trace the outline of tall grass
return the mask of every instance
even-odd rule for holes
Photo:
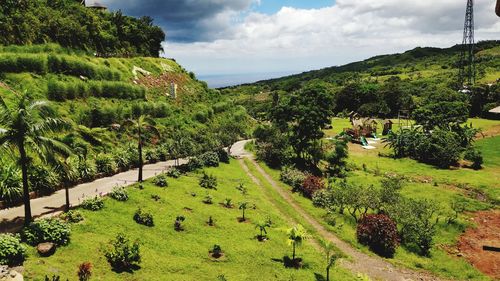
[[[95,97],[109,98],[126,99],[144,99],[146,91],[144,87],[131,85],[125,82],[113,81],[78,81],[62,82],[55,80],[51,80],[48,82],[47,95],[50,100],[61,101],[77,99],[84,99],[92,96]]]
[[[68,56],[48,55],[48,68],[51,73],[57,73],[69,75],[74,76],[83,76],[91,79],[98,80],[102,80],[117,81],[121,80],[121,73],[117,71],[109,69],[110,68],[99,66],[94,64],[75,57]]]

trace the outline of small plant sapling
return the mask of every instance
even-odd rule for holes
[[[177,216],[175,221],[174,224],[174,229],[177,231],[184,231],[184,229],[183,222],[185,221],[185,217],[183,216]]]

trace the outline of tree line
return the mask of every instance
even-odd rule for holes
[[[33,0],[29,1],[9,0],[3,0],[0,9],[0,28],[2,35],[0,39],[0,45],[22,45],[41,44],[49,42],[57,43],[64,47],[90,51],[102,56],[147,56],[158,57],[163,48],[161,44],[165,39],[165,33],[159,26],[155,26],[151,17],[136,18],[123,15],[122,11],[110,12],[104,12],[86,8],[77,1],[71,0]]]

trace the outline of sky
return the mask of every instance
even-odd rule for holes
[[[214,86],[210,79],[218,78],[218,86],[227,78],[226,84],[254,81],[257,77],[261,79],[343,64],[368,58],[377,55],[401,52],[418,47],[449,47],[462,41],[462,35],[466,1],[454,0],[277,0],[101,0],[112,10],[120,9],[126,14],[134,16],[148,15],[154,18],[155,23],[163,27],[167,35],[164,57],[174,58],[187,69],[208,80]],[[494,13],[495,0],[475,0],[476,40],[500,39],[500,19]],[[228,81],[237,77],[239,81]],[[249,81],[242,81],[246,75]]]

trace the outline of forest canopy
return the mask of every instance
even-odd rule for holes
[[[152,18],[146,16],[138,18],[123,15],[121,11],[111,12],[87,8],[75,0],[3,0],[0,6],[0,45],[23,45],[53,43],[58,43],[64,47],[94,52],[101,56],[145,56],[158,57],[163,48],[161,44],[165,39],[165,33],[160,27],[153,24]]]

